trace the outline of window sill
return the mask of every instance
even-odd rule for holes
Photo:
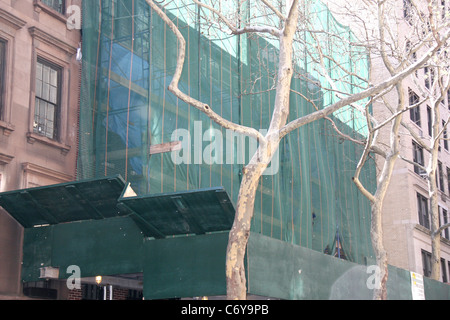
[[[0,154],[0,165],[6,165],[10,163],[14,158],[14,156],[9,155],[1,153]]]
[[[0,120],[0,129],[4,130],[3,131],[3,135],[8,136],[15,130],[15,126],[10,123],[3,121]]]
[[[50,7],[49,7],[43,3],[39,0],[34,0],[34,5],[35,9],[34,10],[39,13],[39,12],[43,11],[57,19],[65,23],[66,23],[67,19],[66,15],[61,13]]]
[[[430,229],[427,228],[419,224],[417,224],[415,225],[415,229],[416,229],[424,233],[429,236],[431,235],[431,233]]]
[[[32,132],[28,132],[27,135],[27,139],[28,143],[33,144],[37,141],[38,142],[53,147],[57,149],[60,149],[61,153],[61,154],[65,155],[70,151],[71,147],[64,144]]]

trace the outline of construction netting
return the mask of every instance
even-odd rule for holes
[[[145,0],[83,0],[83,67],[81,100],[78,178],[83,179],[120,174],[139,195],[173,192],[223,186],[236,204],[242,169],[248,161],[256,142],[221,128],[199,111],[178,99],[167,89],[175,70],[177,53],[177,40],[170,28],[151,10]],[[287,242],[362,263],[372,255],[370,236],[370,204],[353,184],[351,179],[363,148],[339,137],[329,120],[319,120],[292,132],[282,140],[278,152],[266,174],[261,177],[256,197],[252,230]],[[209,23],[215,16],[191,1],[162,1],[166,13],[178,27],[186,41],[187,52],[180,87],[182,91],[210,105],[216,113],[231,121],[263,130],[268,128],[273,109],[278,52],[276,40],[251,34],[236,36]],[[332,103],[336,97],[327,91],[333,82],[338,84],[337,91],[350,93],[361,89],[368,74],[368,63],[364,53],[350,47],[353,37],[348,29],[338,24],[322,4],[308,4],[311,19],[316,20],[328,31],[339,35],[340,43],[331,42],[322,34],[320,39],[305,31],[299,32],[302,40],[295,44],[297,53],[292,90],[289,121]],[[366,128],[354,108],[346,108],[329,117],[341,131],[355,138],[364,137]],[[244,16],[239,23],[251,23],[252,16],[260,19],[251,1],[239,1],[225,1],[227,16],[235,17],[237,12]],[[334,81],[325,78],[312,51],[315,43],[323,43],[324,52],[336,59],[328,59],[326,66]],[[371,191],[375,186],[375,164],[371,159],[364,168],[361,180]],[[177,148],[171,148],[173,141],[181,141]],[[343,74],[345,68],[352,72]]]

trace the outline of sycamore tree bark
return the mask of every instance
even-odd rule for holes
[[[300,7],[297,0],[290,1],[284,14],[267,0],[261,0],[261,4],[278,17],[280,26],[255,26],[249,25],[242,28],[238,28],[215,8],[197,0],[191,0],[205,10],[209,10],[217,19],[216,23],[222,23],[228,28],[232,35],[239,35],[251,33],[265,34],[277,38],[279,44],[278,61],[278,70],[275,89],[276,95],[270,124],[266,135],[263,135],[256,129],[233,123],[223,118],[213,111],[213,107],[193,98],[181,91],[177,86],[182,73],[186,50],[186,41],[174,23],[169,19],[161,5],[164,1],[145,0],[149,5],[168,26],[176,36],[178,45],[177,64],[173,77],[168,89],[181,100],[203,112],[212,120],[222,127],[256,139],[259,143],[257,150],[243,170],[243,175],[238,197],[234,222],[230,232],[226,255],[227,299],[246,299],[247,291],[244,258],[250,232],[256,191],[259,180],[270,162],[279,145],[281,139],[286,135],[302,126],[317,120],[325,118],[334,112],[350,104],[375,95],[395,85],[420,67],[429,59],[428,54],[409,67],[358,93],[348,95],[333,104],[287,123],[289,112],[289,100],[291,81],[293,74],[293,43],[299,21]],[[380,234],[379,223],[377,219],[373,228],[375,236]],[[387,166],[387,171],[392,171],[392,166]],[[396,154],[391,155],[395,158]]]

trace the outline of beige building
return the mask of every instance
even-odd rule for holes
[[[67,17],[71,17],[73,22],[77,22],[77,11],[66,13],[70,5],[80,6],[82,0],[0,0],[0,192],[58,183],[74,180],[76,173],[80,72],[81,63],[76,59],[81,40],[80,31],[74,24],[67,24]],[[23,296],[20,280],[23,228],[4,211],[0,211],[0,296],[15,297]]]
[[[430,217],[430,204],[428,187],[426,178],[418,166],[414,166],[411,162],[418,162],[427,167],[430,156],[428,152],[419,146],[409,131],[403,127],[400,130],[401,156],[407,160],[398,159],[396,163],[388,192],[383,205],[383,221],[384,243],[388,253],[388,263],[394,266],[429,276],[431,272],[430,267],[431,254]],[[401,55],[414,47],[427,32],[426,21],[429,13],[424,0],[387,1],[385,17],[389,16],[390,32],[386,37],[393,42],[388,46]],[[375,6],[368,10],[366,1],[355,3],[349,0],[329,0],[328,5],[340,22],[348,26],[363,39],[368,35],[378,35],[378,24],[371,18],[378,13]],[[441,225],[450,221],[450,141],[440,140],[437,184],[439,189],[439,218]],[[402,82],[406,104],[411,104],[424,100],[432,91],[431,68],[419,70]],[[418,107],[404,113],[403,121],[429,146],[431,135],[431,103],[429,99]],[[450,230],[446,229],[441,235],[441,281],[449,283],[450,267]],[[373,54],[371,62],[371,83],[378,83],[390,76],[380,58]],[[439,106],[440,112],[440,130],[450,114],[450,92],[447,93]],[[383,101],[377,101],[373,104],[374,116],[381,122],[392,114],[384,105]],[[450,1],[435,1],[442,7],[437,7],[435,19],[447,19],[450,12]],[[385,98],[395,109],[399,97],[393,89]],[[379,142],[388,144],[390,127],[386,126],[380,133]],[[419,57],[429,47],[426,45],[411,58]],[[378,158],[378,171],[382,168],[383,159]],[[355,15],[348,14],[354,9]],[[423,21],[417,17],[422,14]],[[371,15],[366,13],[372,9]],[[369,30],[366,34],[365,26]]]
[[[401,156],[410,162],[398,158],[393,174],[390,186],[384,204],[383,225],[384,241],[388,254],[388,263],[392,265],[428,276],[431,276],[431,240],[430,231],[431,225],[429,191],[425,172],[417,166],[413,165],[414,162],[428,167],[430,154],[423,148],[418,143],[407,129],[401,128],[400,135]],[[441,224],[450,222],[450,141],[441,139],[438,154],[437,182],[438,188],[439,220]],[[432,133],[432,107],[431,100],[427,99],[419,106],[404,113],[403,120],[417,135],[426,145],[430,145],[430,141]],[[430,95],[436,97],[432,85],[433,77],[429,75],[431,69],[425,68],[418,71],[403,81],[404,97],[407,104],[413,105]],[[408,50],[421,34],[420,28],[413,19],[415,10],[410,7],[409,1],[397,2],[402,5],[397,8],[396,16],[404,19],[399,24],[399,45]],[[446,229],[441,234],[441,282],[449,282],[450,264],[450,230]],[[441,130],[450,114],[450,93],[448,91],[439,105],[440,114],[439,127]],[[380,103],[374,105],[375,116],[380,118],[389,113]],[[371,77],[380,77],[383,73],[380,67],[380,61],[373,61],[374,70]],[[388,100],[395,108],[397,99],[396,94],[391,94]],[[389,138],[384,131],[382,138],[385,142]],[[444,7],[442,13],[443,17],[450,8]],[[448,137],[444,130],[443,138]],[[418,51],[417,56],[422,53]],[[427,49],[426,45],[423,50]]]

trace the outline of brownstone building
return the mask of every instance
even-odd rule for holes
[[[75,179],[76,169],[80,75],[81,62],[77,60],[77,54],[81,41],[81,33],[77,25],[67,23],[70,16],[77,23],[77,10],[73,10],[74,16],[69,8],[81,8],[81,0],[0,0],[0,192],[71,181]],[[10,216],[4,211],[0,211],[0,295],[8,298],[21,297],[22,291],[20,278],[23,228]]]

